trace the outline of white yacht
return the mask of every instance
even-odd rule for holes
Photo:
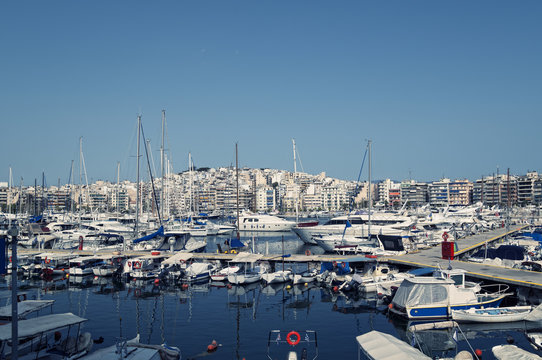
[[[239,218],[239,230],[242,231],[273,232],[278,231],[288,231],[295,226],[295,222],[289,221],[275,216],[264,214],[256,214],[254,215],[244,215]]]
[[[330,235],[341,235],[355,237],[367,238],[369,230],[369,221],[368,214],[357,214],[355,215],[346,215],[332,218],[327,223],[311,226],[296,226],[292,229],[305,243],[312,244],[316,244],[315,238],[319,238]],[[378,234],[391,235],[396,235],[398,231],[404,230],[408,230],[415,224],[415,220],[409,217],[378,213],[371,213],[371,225],[370,230],[372,235]]]

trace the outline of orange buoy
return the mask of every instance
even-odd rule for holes
[[[209,344],[207,348],[207,352],[213,352],[217,350],[218,346],[217,342],[215,341],[217,340],[214,340],[210,343],[212,344]]]

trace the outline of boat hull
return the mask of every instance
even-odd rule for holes
[[[506,295],[506,294],[497,297],[491,300],[482,302],[465,304],[460,304],[448,306],[420,306],[408,307],[405,309],[398,308],[394,303],[390,310],[394,314],[413,320],[420,320],[443,319],[451,317],[451,311],[456,310],[465,310],[473,308],[477,308],[478,309],[483,308],[498,307]]]

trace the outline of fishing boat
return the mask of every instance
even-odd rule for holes
[[[140,337],[139,333],[134,339],[127,341],[122,339],[117,342],[117,344],[98,350],[82,358],[82,359],[87,360],[117,359],[122,360],[177,360],[181,358],[181,352],[179,348],[165,345],[167,344],[155,345],[144,344],[139,342]]]
[[[452,319],[458,322],[474,322],[487,323],[504,322],[527,321],[537,321],[542,320],[542,310],[538,308],[534,308],[531,306],[516,306],[512,307],[503,307],[478,309],[474,308],[458,310],[452,310]]]
[[[418,276],[404,279],[393,298],[389,308],[392,313],[410,319],[433,319],[448,318],[452,316],[452,310],[478,308],[498,307],[504,298],[511,294],[506,292],[509,287],[503,284],[489,285],[483,288],[479,285],[465,281],[465,271],[460,269],[442,270],[435,272],[433,277],[426,277]]]

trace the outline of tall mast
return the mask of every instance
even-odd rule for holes
[[[238,143],[235,144],[236,156],[236,200],[237,220],[237,239],[240,239],[239,226],[240,226],[239,221],[240,216],[239,215],[239,178],[238,157]]]
[[[188,162],[189,170],[189,213],[192,214],[193,210],[193,203],[192,184],[192,166],[191,153],[189,152]]]
[[[140,210],[139,201],[140,203],[140,159],[139,161],[140,155],[140,142],[141,120],[141,115],[138,115],[137,121],[138,123],[137,128],[138,126],[137,137],[137,156],[136,154],[137,161],[136,174],[137,172],[136,179],[137,188],[136,195],[136,212],[135,231],[136,237],[138,233],[139,212]]]
[[[294,170],[294,178],[295,198],[295,209],[296,219],[296,223],[299,222],[298,205],[298,194],[297,183],[296,158],[296,154],[295,139],[292,138],[293,150]]]
[[[161,187],[160,202],[160,206],[162,209],[162,214],[164,214],[164,187],[165,165],[164,148],[165,128],[165,110],[162,110],[162,129],[161,150],[160,148],[161,154]]]
[[[117,206],[116,210],[117,214],[120,214],[120,203],[119,199],[120,193],[120,163],[118,160],[117,165],[117,183],[116,200]]]
[[[368,237],[370,240],[371,232],[371,212],[372,208],[371,189],[371,145],[372,141],[368,139],[368,209],[369,207],[368,216]]]
[[[8,228],[11,228],[11,222],[12,204],[11,197],[12,179],[12,169],[10,166],[9,170],[8,187],[8,195],[7,200],[9,204],[9,209],[8,224]]]

